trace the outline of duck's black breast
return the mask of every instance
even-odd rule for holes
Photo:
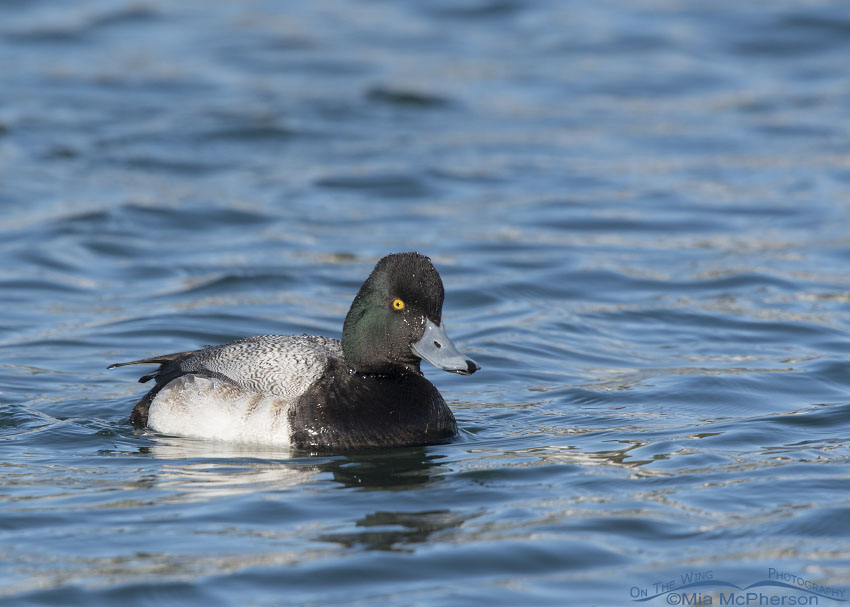
[[[458,432],[454,416],[437,389],[421,374],[411,372],[393,376],[382,376],[351,373],[342,358],[331,361],[323,375],[310,386],[289,411],[290,439],[292,447],[313,451],[406,446],[440,442],[452,437]]]

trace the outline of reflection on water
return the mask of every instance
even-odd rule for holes
[[[225,460],[254,459],[262,460],[287,459],[291,456],[290,449],[283,447],[204,440],[193,438],[161,435],[146,429],[143,433],[145,437],[150,439],[150,443],[139,448],[139,453],[152,456],[164,460],[190,460],[195,458],[202,459],[208,458]]]
[[[141,453],[164,461],[153,473],[141,474],[125,488],[140,494],[139,498],[109,503],[110,507],[139,507],[156,495],[158,504],[175,504],[211,501],[242,496],[250,498],[270,491],[280,494],[281,504],[291,492],[318,485],[329,485],[348,490],[389,492],[425,489],[429,484],[441,481],[446,473],[441,462],[446,456],[431,453],[421,447],[384,451],[369,451],[321,457],[292,457],[287,450],[151,435],[152,445],[139,449]],[[354,522],[356,527],[367,527],[368,531],[317,533],[314,540],[337,542],[348,546],[365,545],[383,549],[424,541],[432,532],[462,524],[464,519],[448,510],[419,512],[393,512],[379,511],[366,514]]]
[[[344,487],[372,491],[388,491],[393,492],[423,489],[429,484],[443,480],[448,470],[442,470],[444,456],[431,454],[423,447],[345,455],[316,466],[322,472],[330,472],[332,480]],[[322,534],[317,539],[339,543],[349,548],[410,551],[412,545],[428,541],[432,534],[460,526],[469,518],[447,509],[432,511],[378,511],[369,513],[353,521],[355,530]],[[386,504],[393,504],[390,498]]]
[[[193,480],[204,481],[198,485],[203,491],[236,490],[256,484],[258,490],[267,485],[285,486],[306,481],[319,473],[344,487],[374,491],[399,490],[423,487],[442,478],[441,461],[445,456],[430,453],[423,447],[355,452],[322,457],[294,457],[288,449],[157,435],[149,432],[152,445],[139,448],[139,452],[165,461],[155,481],[163,486],[182,485]]]
[[[431,541],[433,535],[459,527],[472,517],[458,515],[449,510],[402,512],[391,512],[379,511],[368,514],[353,522],[357,530],[324,534],[316,538],[324,541],[337,542],[348,548],[410,552],[415,551],[416,545]]]
[[[426,448],[414,447],[389,451],[366,452],[342,455],[318,466],[319,471],[331,473],[333,480],[345,487],[380,491],[391,490],[401,490],[425,487],[427,484],[441,480],[446,471],[441,470],[442,455],[430,454]]]

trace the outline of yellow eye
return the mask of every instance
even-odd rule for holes
[[[395,310],[400,310],[404,309],[405,305],[404,301],[400,299],[397,298],[393,300],[392,305]]]

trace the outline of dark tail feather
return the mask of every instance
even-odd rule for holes
[[[140,364],[165,364],[188,356],[197,352],[197,350],[193,351],[189,351],[152,357],[133,361],[116,363],[107,367],[107,369],[111,369],[124,366]]]
[[[111,369],[128,365],[145,364],[157,364],[161,367],[153,372],[142,376],[138,381],[144,383],[152,379],[159,378],[164,371],[169,377],[169,380],[174,377],[165,370],[170,368],[165,366],[170,363],[174,363],[197,352],[197,350],[157,356],[149,358],[126,362],[116,363],[111,365],[106,369]]]

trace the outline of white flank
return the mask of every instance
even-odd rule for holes
[[[163,433],[184,436],[247,443],[281,446],[289,446],[289,428],[287,413],[294,399],[271,394],[260,394],[244,389],[222,380],[189,375],[184,375],[172,381],[160,391],[154,399],[149,410],[148,427]]]

